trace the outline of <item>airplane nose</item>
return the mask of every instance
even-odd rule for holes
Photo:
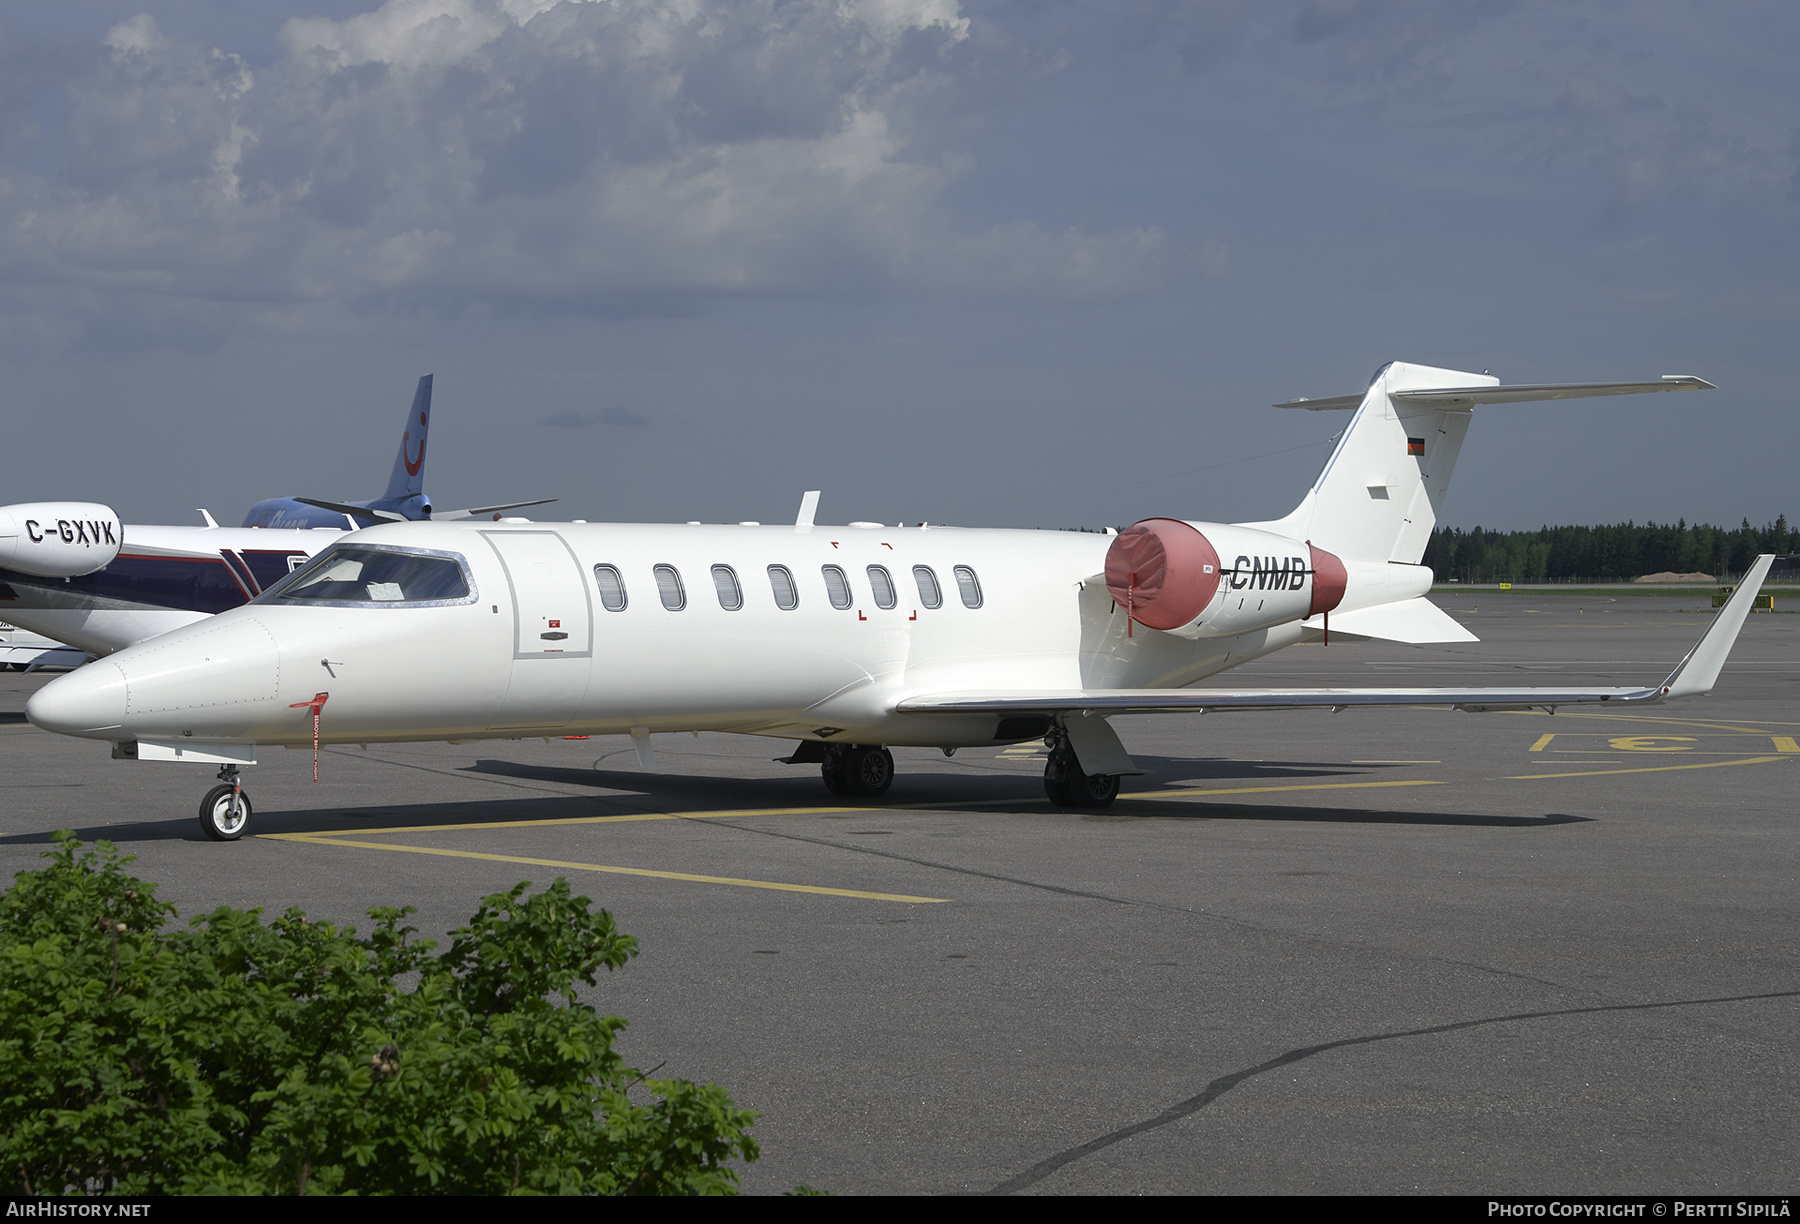
[[[27,699],[26,716],[37,727],[60,734],[105,739],[121,729],[127,710],[126,678],[120,668],[108,661],[95,661],[51,682]]]

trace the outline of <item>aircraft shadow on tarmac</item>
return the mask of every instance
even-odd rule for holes
[[[1534,815],[1338,807],[1330,791],[1317,792],[1315,803],[1246,803],[1238,796],[1191,795],[1159,800],[1122,798],[1103,810],[1060,809],[1050,804],[1035,773],[1017,769],[929,771],[930,761],[909,761],[889,794],[871,801],[826,795],[814,769],[798,768],[790,775],[745,778],[538,765],[482,758],[458,772],[594,789],[595,795],[523,795],[468,801],[342,806],[302,810],[258,809],[254,820],[256,833],[307,833],[401,827],[422,832],[440,826],[564,820],[610,816],[734,812],[751,819],[760,808],[798,814],[815,807],[827,816],[967,809],[984,814],[1068,818],[1097,822],[1142,820],[1236,821],[1497,828],[1537,828],[1587,822],[1590,818],[1555,812]],[[1221,759],[1139,757],[1148,774],[1129,781],[1128,791],[1178,790],[1220,782],[1297,779],[1382,779],[1402,766],[1282,761],[1244,762]],[[192,816],[98,826],[75,830],[82,841],[206,841]],[[49,844],[49,830],[0,838],[10,844]]]

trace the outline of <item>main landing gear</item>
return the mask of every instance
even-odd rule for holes
[[[887,749],[878,745],[827,744],[823,749],[822,776],[828,790],[835,795],[862,797],[875,797],[884,794],[889,788],[894,776],[893,758]]]
[[[199,818],[203,831],[211,840],[228,841],[240,839],[247,829],[252,813],[251,804],[240,783],[237,765],[228,764],[221,767],[217,776],[221,784],[208,791],[199,808]]]
[[[1064,730],[1056,726],[1045,739],[1050,751],[1044,777],[1046,794],[1053,803],[1065,807],[1095,809],[1106,808],[1117,798],[1120,785],[1119,775],[1088,774],[1083,771]]]

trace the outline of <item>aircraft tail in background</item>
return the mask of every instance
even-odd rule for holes
[[[252,507],[242,525],[246,527],[359,529],[376,523],[432,519],[434,510],[423,489],[423,474],[430,417],[434,375],[421,376],[403,428],[402,438],[386,491],[381,498],[356,502],[307,497],[265,499]],[[451,519],[483,516],[534,505],[548,504],[556,498],[527,501],[443,512],[437,517]]]
[[[397,502],[423,494],[423,473],[434,376],[428,373],[419,379],[392,472],[382,500]]]

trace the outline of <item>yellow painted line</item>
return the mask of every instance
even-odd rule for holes
[[[1561,778],[1618,774],[1628,774],[1682,770],[1703,769],[1774,762],[1790,758],[1781,756],[1763,756],[1729,761],[1699,763],[1671,766],[1630,768],[1534,775],[1521,775],[1509,776],[1506,780],[1527,780],[1537,778]]]
[[[1555,733],[1548,733],[1539,737],[1537,741],[1527,750],[1530,752],[1541,752],[1555,737]]]
[[[1442,785],[1447,783],[1432,780],[1411,779],[1368,782],[1312,784],[1217,789],[1187,789],[1147,792],[1122,793],[1117,797],[1123,799],[1156,799],[1180,797],[1306,791],[1401,787],[1408,786]]]
[[[874,892],[635,868],[426,847],[406,846],[309,835],[273,835],[285,841],[432,855],[509,863],[558,869],[629,875],[701,883],[908,903],[945,903],[950,899]]]
[[[1694,727],[1721,731],[1760,735],[1770,734],[1765,727],[1752,728],[1735,724],[1691,719],[1664,718],[1641,715],[1616,715],[1567,711],[1552,715],[1539,710],[1526,711],[1504,711],[1500,713],[1521,714],[1533,717],[1554,717],[1560,719],[1592,719],[1614,721],[1630,721]],[[1800,725],[1772,719],[1775,725]]]
[[[1800,753],[1800,746],[1794,737],[1780,736],[1772,736],[1771,738],[1777,751],[1784,753]]]
[[[368,828],[362,827],[311,832],[258,834],[263,838],[278,840],[300,840],[346,836],[524,828],[670,820],[701,820],[742,817],[894,811],[893,807],[836,807],[823,806],[804,808],[720,810],[690,813],[636,813],[590,817],[550,818],[526,820]]]

